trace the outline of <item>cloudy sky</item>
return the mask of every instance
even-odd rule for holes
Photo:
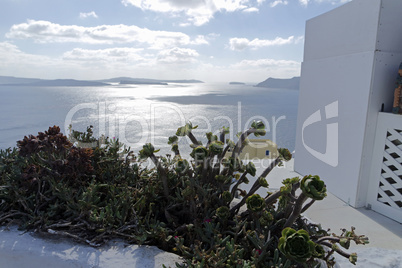
[[[0,76],[9,76],[54,79],[59,78],[92,79],[110,78],[120,76],[172,79],[199,79],[207,82],[224,81],[259,82],[269,77],[286,78],[300,75],[300,64],[303,58],[305,21],[346,3],[350,0],[63,0],[0,0]]]

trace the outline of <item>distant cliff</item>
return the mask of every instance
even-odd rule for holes
[[[296,89],[299,89],[300,79],[300,77],[292,77],[294,78],[287,79],[269,78],[262,82],[257,84],[256,87],[276,88]]]

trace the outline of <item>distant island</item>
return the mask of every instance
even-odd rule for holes
[[[288,79],[284,79],[272,78],[270,77],[264,81],[255,85],[255,87],[274,88],[278,88],[295,89],[299,89],[300,81],[300,77],[295,77]]]
[[[24,78],[8,76],[0,76],[0,86],[21,86],[44,87],[57,87],[61,86],[68,87],[83,87],[90,86],[94,87],[103,86],[109,86],[114,83],[121,84],[133,84],[142,85],[146,84],[151,85],[168,85],[168,83],[204,83],[203,81],[191,79],[192,80],[163,80],[140,78],[120,77],[108,79],[100,80],[85,80],[63,79],[48,80],[44,79],[30,78]]]
[[[54,80],[44,80],[30,83],[26,84],[19,84],[19,86],[23,85],[24,86],[28,86],[49,87],[55,87],[59,86],[74,87],[78,87],[95,86],[93,87],[100,86],[105,86],[109,85],[109,84],[98,82],[90,81],[86,81],[70,79],[58,79]]]
[[[245,85],[245,83],[241,82],[231,82],[228,84],[233,85]]]
[[[127,84],[142,85],[168,85],[168,83],[163,82],[159,82],[143,81],[128,81],[124,80],[119,82],[121,83],[119,84],[123,85]]]
[[[118,77],[109,79],[101,80],[97,80],[98,82],[111,83],[118,83],[125,82],[122,84],[129,84],[127,83],[134,84],[147,84],[174,83],[205,83],[202,81],[193,79],[189,80],[167,80],[155,79],[141,78],[121,77]]]

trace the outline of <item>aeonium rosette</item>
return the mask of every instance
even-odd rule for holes
[[[221,154],[223,151],[224,143],[220,141],[214,141],[209,145],[209,149],[210,153],[212,156]]]
[[[192,130],[197,128],[199,126],[194,126],[194,128],[191,122],[187,122],[185,126],[181,127],[178,128],[176,134],[178,136],[185,136],[189,134]]]
[[[247,174],[248,172],[251,176],[255,176],[256,172],[256,168],[253,162],[249,162],[246,166],[245,169],[246,167]]]
[[[223,220],[224,220],[228,219],[230,215],[230,211],[228,207],[224,206],[220,207],[216,210],[216,216]]]
[[[278,148],[279,157],[283,160],[288,161],[292,158],[292,155],[290,151],[286,148]]]
[[[294,260],[298,262],[305,262],[308,258],[312,257],[312,256],[315,251],[315,244],[312,240],[311,242],[308,232],[304,230],[299,230],[297,231],[289,227],[282,230],[282,236],[279,240],[278,247],[281,252],[288,258]]]
[[[190,165],[189,164],[187,160],[185,159],[179,159],[176,163],[175,168],[176,172],[182,174],[180,173],[184,173],[188,170],[189,170]]]
[[[261,121],[253,121],[253,124],[252,122],[251,127],[255,129],[255,130],[254,134],[256,137],[263,136],[266,134],[265,126],[263,122]]]
[[[159,150],[155,150],[154,146],[150,143],[146,143],[148,144],[143,145],[143,149],[139,151],[139,156],[141,159],[145,159],[152,156],[154,153],[159,152]]]
[[[303,193],[307,196],[315,200],[322,200],[327,195],[326,192],[326,188],[325,183],[321,180],[319,176],[315,175],[316,176],[308,175],[304,177],[303,178],[301,182],[300,187]]]
[[[192,153],[189,155],[192,157],[197,161],[204,160],[208,155],[208,151],[205,147],[200,145],[193,149]]]
[[[247,207],[250,211],[255,212],[259,212],[263,210],[265,206],[265,200],[258,194],[254,194],[250,196],[249,196],[246,201]]]

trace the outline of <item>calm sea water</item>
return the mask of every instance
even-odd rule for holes
[[[156,148],[162,149],[162,153],[170,152],[166,137],[174,135],[178,127],[190,121],[199,127],[193,131],[197,138],[205,141],[204,134],[208,132],[217,132],[221,126],[229,126],[231,130],[230,138],[235,139],[235,134],[248,128],[253,120],[263,120],[267,127],[267,138],[275,141],[279,147],[285,147],[293,151],[295,146],[295,138],[298,96],[297,90],[257,88],[250,85],[206,84],[173,84],[168,86],[154,85],[91,87],[20,87],[0,86],[0,149],[16,146],[16,141],[27,135],[47,130],[49,126],[59,125],[64,133],[68,133],[67,126],[72,123],[73,129],[84,131],[88,125],[93,125],[95,136],[105,135],[109,137],[116,137],[136,151],[148,142],[152,142]],[[186,139],[182,139],[181,143],[187,143]]]

